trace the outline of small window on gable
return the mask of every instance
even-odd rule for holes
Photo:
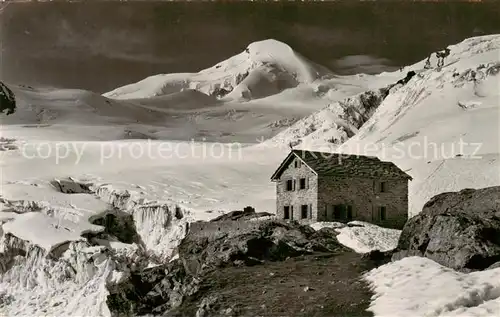
[[[379,206],[378,208],[379,220],[381,221],[385,221],[387,219],[387,215],[386,208],[385,206]]]
[[[296,168],[300,167],[298,165],[298,160],[295,160],[294,163],[294,167]]]
[[[307,186],[306,178],[301,178],[299,181],[299,188],[301,189],[305,189],[307,188],[306,184]]]
[[[301,205],[301,219],[306,219],[308,216],[308,205]]]
[[[290,215],[290,207],[288,206],[284,206],[284,219],[286,219],[286,220],[291,218]]]
[[[383,193],[387,192],[387,182],[383,181],[377,181],[375,185],[376,185],[376,192],[379,193]]]
[[[293,191],[294,183],[295,182],[291,179],[289,180],[287,180],[286,183],[286,190],[289,191]]]
[[[387,192],[387,182],[380,182],[380,192],[384,193]]]

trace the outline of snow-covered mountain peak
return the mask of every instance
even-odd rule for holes
[[[320,77],[321,75],[325,75],[325,70],[315,66],[309,61],[296,52],[288,45],[282,42],[272,39],[260,41],[251,43],[243,52],[228,59],[211,68],[202,71],[199,73],[213,73],[214,68],[226,73],[239,74],[249,72],[263,65],[270,65],[290,74],[300,83],[309,83]]]
[[[162,74],[151,76],[139,82],[121,87],[103,95],[107,97],[117,99],[123,99],[146,98],[174,93],[187,89],[197,90],[205,94],[228,100],[250,100],[269,96],[278,93],[287,88],[292,88],[305,83],[310,83],[321,77],[332,75],[330,71],[307,60],[286,44],[273,39],[265,40],[251,43],[245,50],[211,67],[196,73]]]

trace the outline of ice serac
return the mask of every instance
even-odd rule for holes
[[[108,292],[106,288],[107,283],[114,280],[119,280],[124,273],[126,265],[117,260],[106,248],[92,246],[85,242],[73,242],[68,245],[66,250],[57,258],[48,255],[44,249],[6,233],[0,239],[0,315],[8,316],[45,315],[80,315],[109,316],[110,312],[105,302]]]
[[[131,215],[122,211],[111,209],[86,220],[69,216],[65,220],[63,211],[46,203],[31,201],[10,201],[3,198],[1,202],[4,209],[0,214],[0,315],[12,316],[41,315],[80,315],[109,316],[110,312],[106,304],[108,293],[108,287],[126,277],[129,271],[143,269],[156,259],[154,255],[148,254],[135,228]],[[76,183],[66,188],[74,188]]]
[[[60,245],[73,241],[81,241],[91,237],[109,234],[117,238],[119,242],[127,244],[136,244],[150,256],[152,261],[166,261],[172,257],[179,242],[185,235],[190,213],[184,210],[171,201],[153,201],[145,199],[141,194],[133,191],[118,189],[110,185],[95,184],[91,182],[86,182],[71,178],[55,180],[51,182],[53,188],[64,194],[73,195],[91,195],[101,200],[103,206],[102,210],[82,210],[69,207],[53,205],[47,201],[25,200],[11,200],[4,198],[0,198],[0,202],[5,210],[12,210],[12,217],[2,225],[2,232],[11,234],[24,240],[29,241],[50,252]],[[0,219],[7,217],[8,213],[2,212]]]
[[[188,218],[187,211],[181,209],[173,203],[156,201],[149,201],[141,197],[136,193],[126,190],[115,189],[110,185],[103,185],[95,187],[95,194],[102,199],[121,211],[131,214],[134,220],[137,232],[141,238],[148,252],[161,259],[165,260],[173,256],[176,248],[181,239],[183,239],[186,233]]]
[[[244,51],[211,67],[196,73],[162,74],[149,77],[136,83],[130,84],[105,93],[104,96],[115,99],[124,99],[147,98],[177,93],[186,89],[192,89],[218,98],[247,100],[260,98],[275,94],[285,89],[295,87],[300,84],[313,82],[317,79],[331,76],[332,74],[329,70],[308,60],[296,52],[287,44],[271,39],[251,43]]]
[[[304,148],[314,149],[327,148],[333,145],[340,145],[356,134],[361,127],[366,123],[388,95],[390,87],[374,90],[370,90],[331,104],[307,117],[300,120],[287,129],[270,140],[266,142],[270,144],[275,143],[290,143],[293,145],[299,145]]]

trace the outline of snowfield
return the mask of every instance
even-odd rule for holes
[[[409,257],[401,260],[384,265],[367,273],[365,277],[372,285],[373,289],[377,294],[374,298],[369,310],[377,316],[481,316],[487,317],[498,316],[500,305],[500,268],[466,274],[457,272],[451,269],[444,267],[429,259],[420,257]]]
[[[289,150],[288,143],[293,142],[299,148],[369,154],[394,162],[414,178],[410,183],[410,215],[417,214],[429,198],[444,191],[500,185],[499,129],[500,34],[469,39],[451,46],[451,53],[442,69],[424,69],[425,59],[400,71],[375,75],[337,76],[301,56],[284,43],[268,40],[250,44],[245,51],[199,73],[156,75],[101,95],[81,90],[62,90],[12,86],[18,100],[16,114],[1,117],[0,177],[0,315],[77,315],[110,316],[106,304],[106,285],[126,276],[129,266],[147,267],[175,257],[175,248],[185,234],[187,222],[212,219],[226,212],[252,205],[259,212],[275,212],[275,189],[269,178]],[[370,308],[378,316],[490,316],[500,313],[499,293],[500,269],[461,275],[426,259],[407,258],[384,266],[365,275],[377,293]],[[399,231],[356,222],[352,226],[336,228],[340,242],[360,253],[376,249],[384,251],[396,247]],[[127,242],[110,239],[104,227],[92,222],[113,212],[133,220],[126,227],[140,238]],[[51,184],[52,180],[69,178],[90,187],[87,193],[63,193]],[[394,85],[411,70],[417,73],[406,85]],[[313,224],[314,229],[335,224]]]
[[[374,250],[377,250],[385,252],[396,248],[401,231],[395,229],[383,228],[369,223],[358,221],[351,221],[348,225],[332,222],[318,222],[311,225],[315,230],[319,230],[322,228],[333,228],[338,232],[337,239],[340,243],[352,249],[358,253],[367,253]]]

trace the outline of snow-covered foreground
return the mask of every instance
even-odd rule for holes
[[[409,257],[382,266],[365,274],[364,278],[369,282],[375,294],[369,309],[378,317],[409,316],[472,316],[491,317],[500,315],[500,268],[471,273],[461,273],[445,267],[429,259],[421,257]],[[397,245],[399,237],[401,231],[379,227],[368,223],[354,221],[348,226],[338,223],[315,223],[310,226],[317,230],[326,227],[334,228],[339,233],[337,238],[340,243],[360,253],[365,253],[373,250],[388,251],[394,249]]]
[[[394,316],[469,316],[491,317],[500,315],[500,268],[466,274],[457,272],[451,269],[444,267],[429,259],[420,257],[410,257],[384,265],[367,273],[365,277],[371,284],[376,294],[369,309],[377,316],[383,317]]]

